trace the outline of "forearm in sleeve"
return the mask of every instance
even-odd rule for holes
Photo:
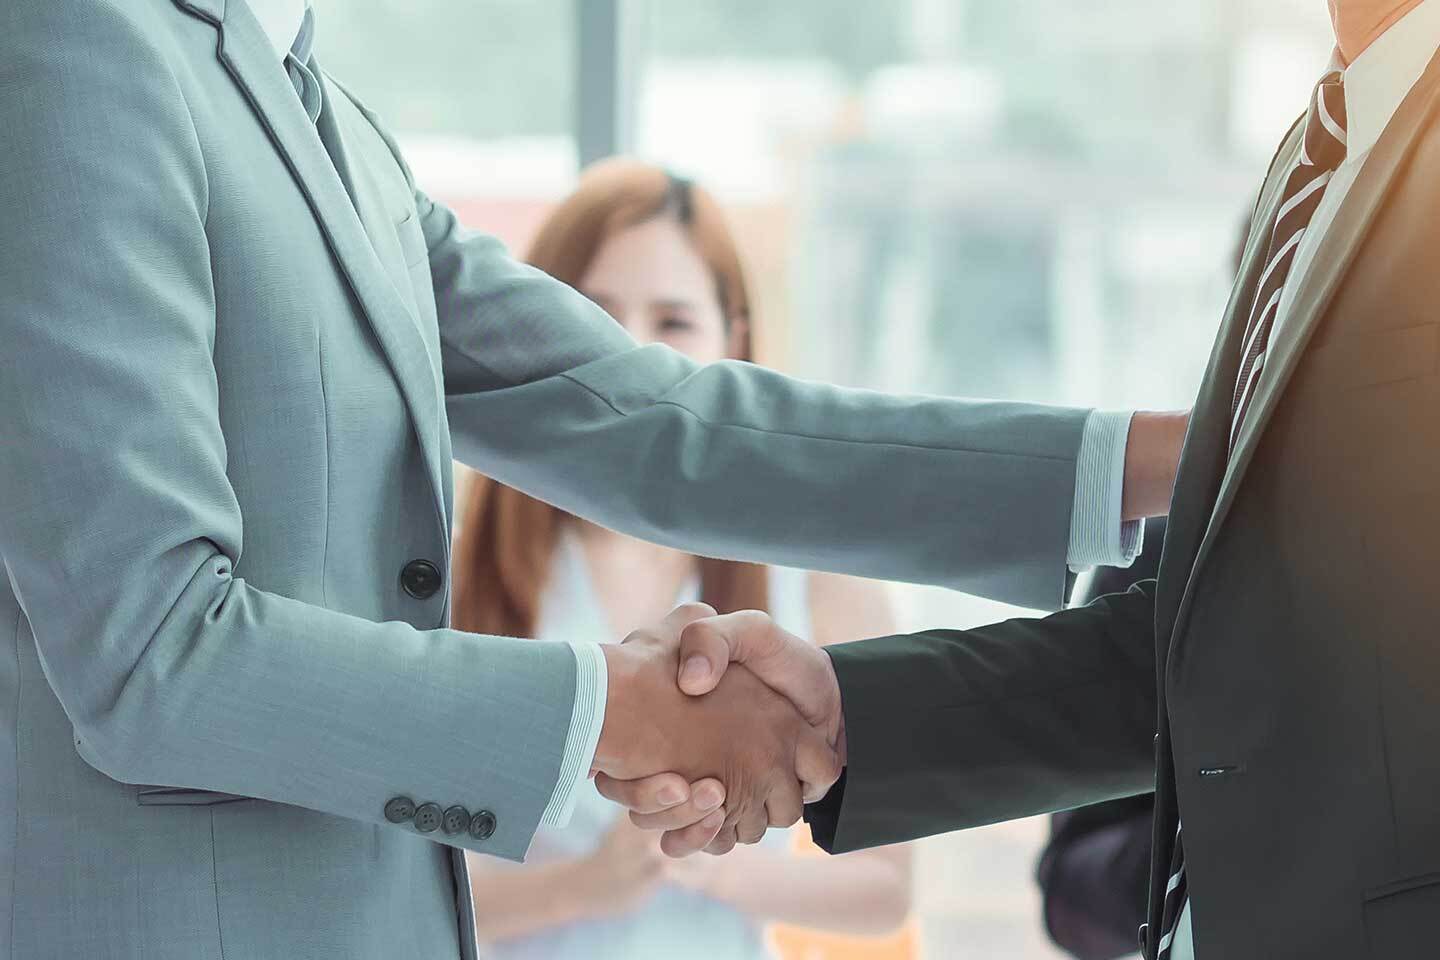
[[[936,631],[829,646],[843,699],[849,762],[839,785],[805,813],[818,843],[835,853],[1074,807],[1154,789],[1153,738],[1156,716],[1153,628],[1153,580],[1131,590],[1040,620],[1013,620],[969,631]]]
[[[496,241],[461,228],[451,211],[417,194],[437,292],[449,420],[457,456],[480,471],[580,515],[633,535],[712,556],[763,561],[893,580],[933,583],[1032,607],[1054,609],[1061,601],[1081,436],[1089,411],[1018,403],[893,396],[799,381],[751,364],[728,362],[700,366],[664,346],[638,347],[602,310],[565,285],[510,259]]]

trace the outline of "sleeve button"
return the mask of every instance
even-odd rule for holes
[[[464,806],[455,805],[445,810],[441,826],[446,835],[453,836],[467,831],[471,816]]]
[[[398,824],[410,821],[416,815],[416,805],[409,797],[397,796],[387,802],[384,808],[384,815],[389,822]]]
[[[469,824],[469,834],[474,840],[482,841],[489,839],[495,831],[497,823],[495,815],[487,810],[482,810],[472,817]]]
[[[431,833],[439,827],[443,818],[443,813],[437,803],[425,803],[415,809],[414,826],[417,831],[423,833]]]

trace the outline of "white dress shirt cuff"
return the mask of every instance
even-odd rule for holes
[[[581,784],[587,779],[603,727],[608,691],[608,673],[603,652],[597,643],[572,643],[571,648],[576,660],[575,698],[558,780],[541,820],[542,826],[561,827],[567,825],[573,812]]]
[[[1096,410],[1086,419],[1076,465],[1076,478],[1067,556],[1067,562],[1072,570],[1080,572],[1096,566],[1129,567],[1140,553],[1144,527],[1143,520],[1121,521],[1125,457],[1132,412],[1113,412]]]

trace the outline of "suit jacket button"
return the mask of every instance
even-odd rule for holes
[[[483,810],[472,816],[469,825],[469,833],[472,838],[478,841],[483,841],[489,839],[495,831],[497,823],[495,815],[489,811]]]
[[[1139,947],[1140,953],[1144,956],[1148,948],[1148,933],[1149,927],[1148,922],[1140,925],[1137,932],[1138,936]]]
[[[428,599],[438,592],[443,582],[442,575],[436,565],[429,560],[417,559],[409,562],[401,569],[400,582],[403,590],[411,597],[422,600]]]
[[[442,827],[444,834],[452,836],[464,832],[468,827],[470,820],[470,814],[464,806],[455,805],[445,810],[442,822]]]
[[[397,796],[388,801],[384,808],[384,815],[389,822],[397,824],[410,821],[414,817],[416,810],[416,805],[409,797]]]
[[[432,803],[425,803],[416,808],[414,819],[414,826],[417,831],[423,833],[429,833],[435,831],[441,824],[443,817],[442,811],[438,804]]]

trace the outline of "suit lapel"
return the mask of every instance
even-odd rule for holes
[[[409,273],[392,214],[386,209],[383,190],[361,146],[354,141],[354,136],[341,117],[341,111],[349,105],[340,99],[345,96],[320,69],[316,74],[323,89],[323,109],[318,125],[323,143],[329,146],[330,153],[372,249],[404,304],[412,323],[419,323]],[[430,356],[432,375],[438,385],[441,379],[437,357]]]
[[[358,301],[391,368],[406,404],[426,462],[437,508],[444,517],[441,470],[450,468],[441,458],[441,392],[437,374],[413,314],[390,280],[389,275],[371,244],[356,209],[369,201],[353,203],[315,128],[303,108],[262,29],[244,5],[222,0],[176,0],[177,4],[211,22],[219,32],[218,57],[243,92],[303,192],[326,237],[329,246]]]
[[[1397,172],[1405,163],[1434,106],[1439,69],[1434,61],[1403,103],[1365,161],[1316,250],[1315,257],[1294,296],[1289,315],[1270,343],[1265,367],[1250,408],[1238,434],[1221,489],[1212,528],[1224,519],[1237,487],[1251,461],[1259,441],[1320,319],[1355,257]]]
[[[1291,310],[1271,344],[1266,366],[1227,464],[1223,444],[1216,449],[1217,462],[1226,464],[1223,476],[1178,608],[1173,636],[1180,637],[1195,584],[1230,511],[1239,488],[1265,430],[1306,347],[1358,251],[1397,173],[1401,170],[1432,113],[1440,90],[1440,55],[1436,57],[1396,113],[1367,158],[1317,248],[1313,262],[1296,291]],[[1223,410],[1216,404],[1207,413],[1210,430],[1225,434],[1230,427],[1228,398]],[[1234,366],[1215,383],[1207,383],[1206,389],[1231,397],[1234,384]],[[1282,164],[1272,181],[1283,183],[1285,168]],[[1237,311],[1232,320],[1242,324]]]
[[[1159,584],[1157,635],[1165,646],[1200,544],[1213,510],[1224,469],[1234,382],[1238,372],[1240,345],[1266,252],[1272,224],[1281,199],[1286,173],[1297,155],[1303,131],[1298,123],[1281,143],[1259,194],[1236,279],[1196,401],[1182,453],[1166,534]]]

